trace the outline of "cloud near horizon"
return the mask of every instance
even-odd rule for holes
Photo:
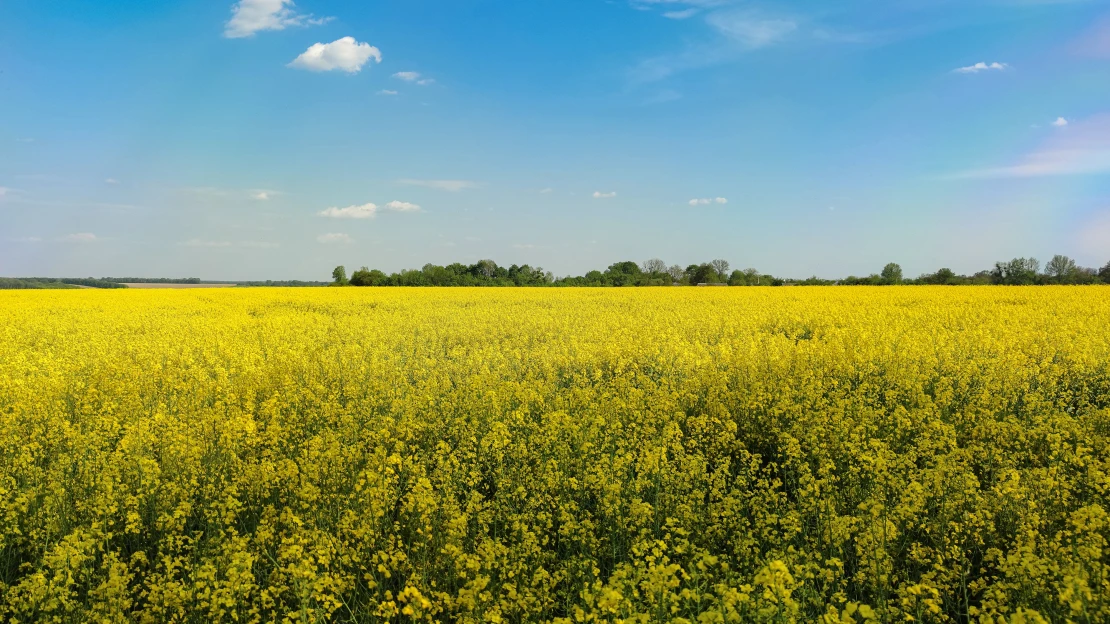
[[[346,36],[327,44],[321,43],[314,44],[290,63],[289,67],[318,72],[340,70],[351,74],[359,72],[366,63],[372,59],[377,63],[381,63],[382,57],[380,50],[368,43],[356,41],[352,36]]]
[[[328,244],[348,244],[354,241],[349,235],[342,233],[325,233],[327,234],[322,234],[316,237],[316,239],[319,243]]]
[[[595,191],[591,196],[596,199],[608,198],[612,198],[618,196],[616,191],[607,192]]]

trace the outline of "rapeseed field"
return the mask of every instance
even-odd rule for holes
[[[1110,290],[1096,287],[792,288],[770,289],[356,289],[185,291],[40,291],[0,293],[0,620],[15,622],[995,622],[1109,622],[1110,611]]]

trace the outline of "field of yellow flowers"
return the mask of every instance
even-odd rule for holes
[[[1094,287],[792,288],[769,289],[248,289],[217,291],[0,291],[0,621],[27,622],[872,622],[1110,622],[1110,291]]]

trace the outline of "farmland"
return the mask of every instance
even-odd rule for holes
[[[1100,287],[947,287],[705,289],[405,289],[49,290],[0,292],[0,619],[5,621],[674,622],[1097,622],[1110,620],[1110,299]]]

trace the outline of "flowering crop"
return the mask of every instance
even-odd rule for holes
[[[0,293],[0,621],[672,622],[1110,622],[1110,299],[1102,288],[803,288],[775,289],[359,289],[180,291],[33,291]]]

